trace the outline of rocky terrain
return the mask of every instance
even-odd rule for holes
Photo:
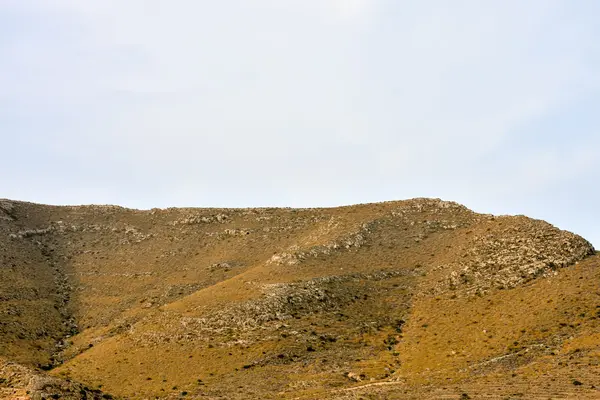
[[[434,199],[412,200],[323,209],[155,209],[143,211],[111,206],[48,206],[0,199],[0,398],[13,399],[255,399],[521,399],[600,399],[600,258],[587,240],[541,221],[521,216],[479,215],[458,204]]]

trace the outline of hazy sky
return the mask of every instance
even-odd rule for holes
[[[357,0],[0,0],[0,197],[56,204],[110,203],[139,208],[178,206],[324,206],[434,196],[457,201],[477,211],[501,214],[526,214],[582,234],[600,248],[600,2],[593,0],[445,1]]]

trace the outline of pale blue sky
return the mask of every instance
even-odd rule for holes
[[[527,214],[581,234],[600,247],[600,23],[600,2],[536,0],[515,1],[351,0],[1,0],[0,15],[0,197],[56,204],[110,203],[139,208],[178,206],[323,206],[434,196],[460,202],[477,211],[501,214]]]

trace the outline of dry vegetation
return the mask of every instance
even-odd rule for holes
[[[0,358],[0,397],[10,399],[184,398],[229,399],[377,399],[433,399],[600,398],[600,258],[587,240],[530,218],[475,214],[459,204],[432,199],[413,200],[327,209],[175,209],[140,211],[111,206],[53,207],[0,199]]]

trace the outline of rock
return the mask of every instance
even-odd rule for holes
[[[348,372],[347,374],[346,372],[346,377],[350,380],[354,382],[358,382],[362,381],[360,375],[353,372]]]

